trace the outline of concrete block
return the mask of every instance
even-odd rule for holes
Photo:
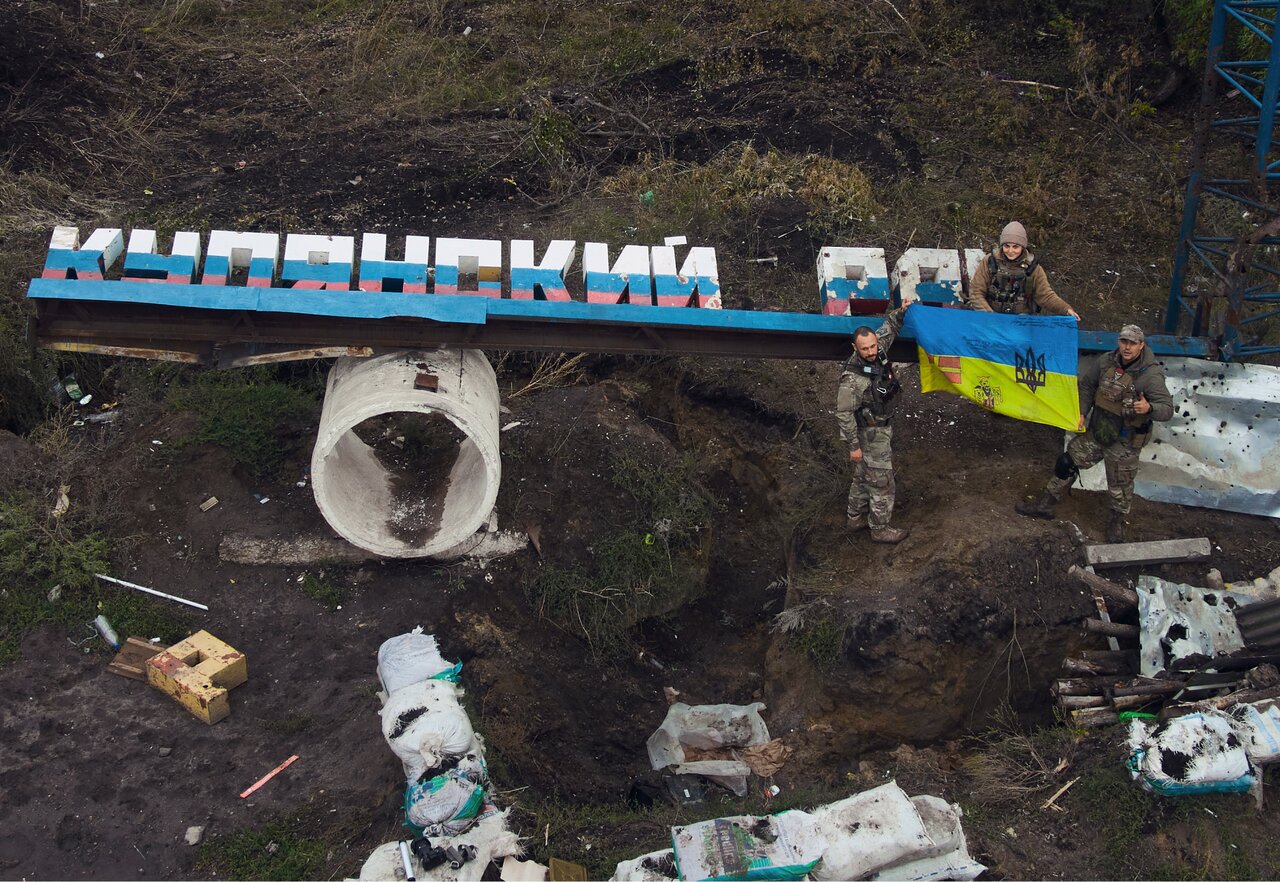
[[[1186,539],[1087,546],[1085,550],[1086,563],[1098,568],[1153,564],[1168,562],[1200,561],[1209,559],[1212,549],[1210,541],[1206,538]]]
[[[436,249],[434,290],[436,294],[466,294],[501,298],[502,244],[499,240],[440,238],[437,242]],[[459,287],[459,275],[474,275],[477,280],[477,287],[473,289]]]
[[[209,724],[216,723],[230,714],[228,690],[247,681],[247,660],[244,655],[206,631],[200,631],[147,660],[147,680],[150,685],[167,694],[196,717]]]
[[[538,299],[537,294],[541,292],[541,299],[552,301],[567,301],[571,298],[566,286],[565,277],[576,256],[576,243],[572,240],[553,240],[548,245],[541,262],[534,262],[534,244],[532,240],[511,240],[510,248],[511,299],[528,300]]]
[[[296,289],[350,290],[354,263],[355,242],[353,237],[306,234],[289,234],[285,241],[284,259],[280,281],[291,284]]]
[[[893,286],[899,303],[919,302],[931,305],[961,307],[965,302],[961,273],[961,253],[954,249],[913,248],[906,251],[896,262],[893,275]]]
[[[420,236],[405,236],[404,261],[386,259],[386,234],[365,233],[362,239],[358,288],[362,291],[375,292],[389,291],[407,293],[425,293],[429,271],[429,249],[430,237]]]
[[[587,303],[622,303],[624,294],[631,305],[652,305],[652,280],[649,248],[641,245],[628,245],[623,247],[615,262],[610,266],[608,256],[608,244],[588,241],[584,246],[583,273]]]
[[[130,232],[121,278],[130,280],[162,282],[172,284],[189,284],[195,276],[201,254],[201,241],[198,233],[187,231],[175,232],[171,250],[168,256],[157,253],[157,238],[154,230],[135,229]]]
[[[118,228],[97,228],[81,246],[79,239],[79,228],[69,226],[57,226],[52,235],[41,278],[66,279],[103,280],[104,274],[116,263],[124,248],[123,231]]]
[[[677,271],[674,241],[679,240],[682,245],[684,237],[669,237],[666,245],[652,247],[651,252],[652,272],[657,306],[720,308],[721,304],[717,259],[713,248],[701,246],[691,248]]]
[[[209,243],[203,269],[201,283],[205,285],[226,285],[235,270],[248,267],[247,285],[251,287],[271,287],[278,267],[280,252],[278,234],[215,230],[210,233]]]
[[[819,254],[817,265],[821,312],[826,315],[877,314],[886,312],[892,305],[884,250],[880,248],[859,248],[827,246]]]

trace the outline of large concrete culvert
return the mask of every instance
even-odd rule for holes
[[[381,556],[398,558],[445,556],[487,522],[496,501],[501,474],[498,415],[499,396],[495,373],[481,351],[400,352],[371,358],[340,358],[330,372],[311,468],[314,497],[329,525],[350,543]]]

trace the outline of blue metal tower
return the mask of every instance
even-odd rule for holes
[[[1280,140],[1277,136],[1277,100],[1280,93],[1280,33],[1277,29],[1279,0],[1215,0],[1198,120],[1165,321],[1166,333],[1216,337],[1224,361],[1280,351],[1280,322],[1267,321],[1280,314]]]

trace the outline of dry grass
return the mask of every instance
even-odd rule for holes
[[[983,803],[1013,803],[1061,783],[1077,752],[1078,742],[1073,731],[1059,727],[1028,733],[1022,728],[1010,707],[1006,703],[996,710],[992,729],[978,739],[980,749],[964,758],[964,768],[970,779],[972,797]]]

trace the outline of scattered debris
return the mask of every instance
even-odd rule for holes
[[[172,753],[172,748],[168,747],[161,747],[158,751],[159,757],[164,758],[170,756]]]
[[[240,799],[246,798],[264,785],[286,768],[300,758],[299,755],[293,755],[269,772],[244,791],[239,794]]]
[[[168,647],[129,636],[107,668],[109,672],[131,679],[145,682],[147,678],[145,665],[146,661]],[[167,748],[161,748],[161,756],[166,755]]]
[[[100,614],[94,619],[93,624],[100,636],[114,649],[119,649],[121,645],[117,634],[106,617]]]
[[[540,540],[541,530],[541,525],[537,523],[527,523],[525,526],[527,535],[537,554],[540,560],[543,557]]]
[[[793,753],[793,749],[785,745],[781,740],[776,738],[764,744],[752,745],[741,752],[743,760],[757,776],[764,778],[771,777],[784,766]]]
[[[63,589],[62,585],[60,583],[54,585],[47,594],[47,599],[50,604],[55,603],[61,598]]]
[[[553,857],[549,861],[549,875],[551,879],[560,882],[585,882],[590,878],[585,867],[579,864]]]
[[[188,827],[184,835],[185,842],[190,846],[198,845],[202,839],[205,828],[203,825],[194,825]]]
[[[523,421],[513,421],[501,427],[500,431],[505,432],[523,425]]]
[[[95,577],[103,581],[140,591],[169,600],[199,609],[208,611],[209,607],[205,605],[140,585],[101,574],[95,573]]]
[[[506,856],[502,862],[500,876],[502,882],[543,882],[548,878],[549,868],[534,861],[522,861],[513,856]]]
[[[216,496],[211,496],[200,504],[199,508],[201,512],[206,512],[216,506],[219,502]]]
[[[1042,805],[1042,809],[1046,810],[1051,808],[1060,812],[1066,810],[1057,805],[1057,800],[1069,789],[1081,779],[1077,777],[1069,781],[1061,787]]]
[[[678,690],[669,686],[664,686],[663,689],[664,697],[669,705],[676,703],[682,693]]]
[[[69,494],[70,486],[64,484],[59,487],[56,501],[51,513],[54,518],[59,518],[69,510],[70,504]]]

